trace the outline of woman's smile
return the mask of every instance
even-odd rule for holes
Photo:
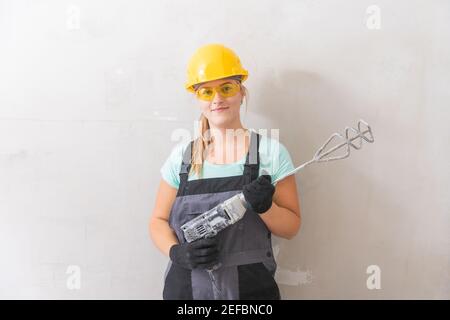
[[[220,107],[215,109],[211,110],[214,112],[223,112],[229,109],[229,107]]]

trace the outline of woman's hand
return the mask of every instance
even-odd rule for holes
[[[218,263],[218,255],[219,253],[217,240],[214,236],[214,238],[201,239],[194,241],[190,243],[176,244],[171,247],[169,253],[170,258],[173,263],[190,270],[197,268],[203,269],[207,269],[213,266]]]
[[[247,202],[252,208],[257,213],[261,214],[267,211],[271,208],[272,204],[272,200],[275,189],[271,182],[271,175],[260,175],[257,179],[243,187],[243,193],[245,198]]]

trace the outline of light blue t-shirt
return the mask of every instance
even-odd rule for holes
[[[259,148],[260,160],[259,176],[264,169],[270,175],[273,181],[293,170],[294,168],[289,152],[282,143],[265,135],[261,135]],[[175,146],[160,170],[163,179],[170,185],[178,190],[180,182],[179,173],[182,161],[182,157],[184,152],[190,143],[180,143]],[[227,164],[214,164],[204,160],[202,171],[203,174],[202,179],[209,178],[214,178],[234,176],[238,176],[243,174],[246,155],[236,162]],[[197,174],[191,173],[188,178],[189,181],[198,179]]]

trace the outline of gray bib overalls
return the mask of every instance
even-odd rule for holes
[[[205,270],[200,269],[188,270],[170,262],[166,270],[163,295],[163,299],[280,299],[279,289],[274,279],[276,264],[273,255],[270,232],[258,214],[249,209],[242,219],[217,234],[220,249],[219,260],[221,264],[220,268],[212,272],[213,277]],[[246,157],[243,175],[218,178],[210,178],[188,181],[188,173],[191,167],[191,156],[193,141],[188,146],[183,156],[180,173],[180,184],[176,198],[170,213],[169,224],[175,232],[180,243],[186,242],[183,233],[180,228],[183,224],[227,199],[242,191],[243,186],[256,179],[259,174],[259,145],[260,135],[252,131],[249,151]]]

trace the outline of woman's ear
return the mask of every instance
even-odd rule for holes
[[[243,103],[243,101],[246,96],[246,92],[245,88],[241,83],[241,97],[242,95],[241,100],[241,106]]]

